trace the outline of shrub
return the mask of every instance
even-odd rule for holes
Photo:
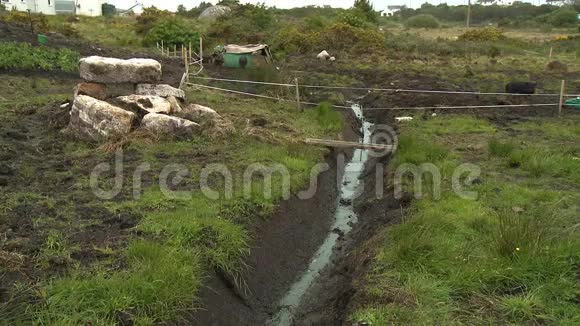
[[[165,10],[160,10],[153,6],[144,9],[141,15],[137,16],[136,21],[135,29],[138,34],[145,34],[154,27],[156,23],[162,19],[170,17],[171,13]]]
[[[417,15],[410,18],[405,22],[405,26],[411,28],[427,28],[425,29],[437,28],[440,26],[439,22],[434,16],[427,14],[419,14],[421,15]]]
[[[179,46],[191,43],[195,44],[199,37],[199,33],[191,31],[189,28],[176,19],[167,19],[157,23],[147,34],[144,40],[144,44],[150,46],[162,41],[168,46]]]
[[[460,35],[458,39],[464,41],[475,41],[473,42],[491,41],[492,42],[506,39],[505,34],[504,36],[503,31],[497,28],[481,28],[477,29],[471,29],[465,32],[464,34]]]
[[[577,13],[575,10],[567,8],[563,8],[551,14],[548,20],[553,26],[560,27],[573,26],[577,21]]]
[[[30,18],[28,13],[16,11],[11,11],[2,19],[8,22],[13,22],[20,23],[28,25],[32,22],[33,27],[36,32],[45,32],[49,31],[49,27],[48,22],[45,15],[41,14],[30,14]]]
[[[355,27],[363,27],[365,24],[365,18],[359,11],[355,10],[346,10],[348,11],[341,12],[338,17],[338,22]]]

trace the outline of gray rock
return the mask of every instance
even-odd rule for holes
[[[150,113],[160,113],[169,114],[171,110],[171,106],[170,102],[163,98],[158,96],[142,95],[131,95],[127,96],[116,97],[118,100],[125,105],[129,106],[129,108],[135,108],[143,110]]]
[[[168,98],[166,97],[172,96],[178,99],[183,100],[185,99],[185,92],[182,90],[171,86],[166,84],[138,84],[136,87],[136,94],[141,95],[151,95],[163,97]]]
[[[181,108],[181,112],[174,114],[179,117],[200,123],[204,122],[208,120],[214,120],[222,118],[218,113],[211,108],[196,104],[190,104]]]
[[[130,131],[136,116],[134,113],[122,109],[103,101],[101,101],[85,95],[78,95],[74,100],[71,112],[71,118],[69,123],[68,130],[81,136],[96,140],[104,139],[109,137],[123,135]]]
[[[167,136],[183,138],[190,138],[196,134],[201,134],[201,126],[194,122],[185,119],[161,114],[151,113],[146,115],[141,122],[141,127],[161,136]]]
[[[169,103],[170,103],[171,108],[170,110],[170,114],[178,116],[182,111],[182,109],[178,99],[173,96],[169,96],[166,98]]]
[[[125,60],[114,58],[92,56],[81,59],[79,69],[81,78],[88,82],[105,83],[153,83],[159,81],[161,77],[161,65],[158,61],[151,59],[143,59],[137,58]]]
[[[199,18],[216,18],[220,16],[222,16],[231,12],[231,8],[224,6],[220,5],[216,5],[205,9],[199,16]]]

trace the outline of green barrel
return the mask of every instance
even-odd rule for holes
[[[45,45],[48,41],[48,37],[46,35],[38,34],[37,37],[38,43],[42,45]]]

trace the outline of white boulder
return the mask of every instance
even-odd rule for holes
[[[159,81],[162,73],[161,69],[161,65],[158,61],[151,59],[145,59],[137,58],[125,60],[121,59],[96,56],[81,58],[79,68],[81,78],[88,82],[103,83],[153,83]]]
[[[331,57],[329,53],[325,50],[324,50],[318,54],[317,57],[318,59],[323,60],[327,60]]]
[[[122,109],[100,100],[84,95],[77,95],[74,100],[71,112],[70,113],[71,117],[68,129],[73,132],[92,139],[97,140],[125,134],[130,131],[136,116],[134,113]]]
[[[155,113],[149,113],[142,118],[141,127],[150,131],[158,135],[163,135],[175,137],[184,137],[191,138],[193,135],[201,133],[201,126],[194,122],[181,118]]]
[[[163,97],[168,98],[166,97],[172,96],[178,99],[185,100],[185,92],[182,90],[171,86],[166,84],[138,84],[136,88],[136,94],[141,95],[150,95]]]
[[[145,111],[151,113],[160,113],[169,114],[171,110],[171,105],[169,101],[163,98],[158,96],[142,95],[131,95],[127,96],[121,96],[116,98],[123,103],[131,108],[137,108]]]

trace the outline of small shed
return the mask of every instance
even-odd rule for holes
[[[240,45],[229,44],[229,45],[224,46],[223,61],[224,59],[224,66],[234,68],[250,68],[262,66],[266,64],[268,65],[273,63],[272,56],[268,45],[264,44]]]

